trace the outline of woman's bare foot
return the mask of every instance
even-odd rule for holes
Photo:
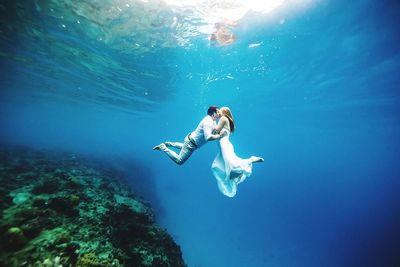
[[[162,143],[158,145],[154,147],[153,146],[153,150],[164,150],[166,147],[164,143]]]
[[[252,155],[250,159],[252,163],[260,162],[264,162],[264,159],[260,157],[253,156]]]

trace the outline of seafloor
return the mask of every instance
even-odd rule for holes
[[[25,148],[8,148],[0,148],[0,267],[25,266],[75,266],[79,267],[98,266],[167,266],[174,267],[185,266],[180,248],[166,231],[155,224],[154,217],[150,206],[135,195],[120,176],[102,165],[86,158],[72,154],[37,151]]]

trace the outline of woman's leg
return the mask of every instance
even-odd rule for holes
[[[260,157],[252,156],[251,155],[250,160],[253,164],[254,163],[260,162],[264,162],[264,159]]]

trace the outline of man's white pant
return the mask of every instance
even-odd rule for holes
[[[178,154],[172,150],[167,147],[166,146],[163,150],[174,162],[180,165],[184,163],[191,155],[196,148],[197,148],[189,139],[187,135],[184,140],[184,143],[176,142],[165,142],[165,145],[168,146],[174,147],[180,149],[179,154]]]

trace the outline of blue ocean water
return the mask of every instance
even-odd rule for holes
[[[267,14],[249,10],[232,30],[237,39],[232,45],[211,46],[207,34],[199,29],[208,23],[196,15],[205,13],[201,8],[176,8],[159,1],[54,1],[4,1],[0,6],[0,58],[1,62],[0,97],[0,140],[3,145],[25,145],[37,148],[64,150],[105,158],[132,179],[132,185],[154,204],[159,223],[168,230],[180,246],[188,266],[216,267],[269,266],[400,266],[400,195],[400,168],[397,160],[400,155],[400,74],[400,5],[398,1],[287,1]],[[182,166],[175,165],[163,154],[150,148],[165,140],[180,141],[203,118],[209,105],[230,106],[238,127],[231,139],[239,156],[260,155],[266,161],[254,166],[252,176],[241,185],[235,198],[227,198],[219,192],[210,168],[217,151],[217,143],[210,143],[200,149]]]

